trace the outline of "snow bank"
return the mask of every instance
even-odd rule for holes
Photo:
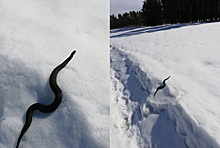
[[[123,137],[122,143],[128,147],[155,147],[159,148],[184,147],[220,147],[219,139],[220,127],[219,92],[219,78],[218,80],[219,66],[218,49],[220,41],[219,33],[220,31],[219,27],[220,23],[209,23],[207,24],[188,24],[172,25],[152,27],[143,27],[119,30],[113,30],[111,34],[111,94],[114,94],[111,98],[111,145],[117,147],[119,137]],[[155,97],[152,97],[157,87],[161,85],[163,80],[169,76],[172,77],[166,81],[167,85],[164,89],[158,91]]]
[[[15,147],[19,135],[25,121],[25,114],[28,107],[32,104],[37,102],[45,104],[49,104],[54,100],[54,95],[50,89],[48,81],[50,74],[55,67],[67,58],[75,48],[77,52],[69,63],[58,75],[57,82],[63,92],[63,101],[56,111],[50,114],[44,114],[36,111],[34,115],[32,124],[22,139],[20,146],[25,148],[34,147],[50,148],[57,147],[74,148],[89,147],[109,147],[109,59],[109,41],[108,36],[109,32],[108,15],[109,3],[99,0],[91,1],[87,0],[82,2],[69,0],[59,1],[46,1],[42,0],[36,1],[20,0],[16,1],[8,0],[9,1],[0,0],[0,61],[1,65],[0,76],[0,118],[0,148]]]

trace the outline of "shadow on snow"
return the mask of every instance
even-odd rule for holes
[[[145,33],[151,33],[160,31],[164,31],[168,30],[175,29],[188,26],[194,26],[203,24],[207,24],[205,23],[187,23],[183,24],[178,24],[166,25],[150,27],[136,27],[124,28],[112,30],[110,32],[111,34],[116,33],[121,33],[116,35],[111,35],[110,38],[122,37],[126,37],[130,36],[137,35]],[[214,23],[212,22],[207,22],[210,23]]]

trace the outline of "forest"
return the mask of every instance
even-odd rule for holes
[[[155,26],[165,24],[189,23],[202,22],[208,22],[219,21],[220,15],[220,0],[144,0],[143,3],[141,11],[134,11],[126,12],[122,14],[118,14],[118,16],[113,15],[115,14],[110,15],[110,29],[139,26]]]

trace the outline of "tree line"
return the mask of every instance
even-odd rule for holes
[[[122,14],[118,14],[117,18],[114,14],[112,15],[110,15],[110,29],[119,28],[125,27],[140,26],[142,25],[142,12],[140,11],[134,12],[136,11],[131,11],[128,13],[126,12]]]
[[[143,1],[142,10],[140,11],[131,11],[128,13],[126,12],[122,14],[118,14],[118,17],[114,16],[115,15],[110,15],[110,29],[119,28],[133,26],[154,26],[164,24],[188,23],[191,22],[200,22],[219,21],[220,15],[220,0],[145,0]]]

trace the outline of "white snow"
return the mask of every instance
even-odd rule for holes
[[[63,92],[63,100],[57,110],[49,114],[44,114],[37,111],[34,114],[32,123],[30,127],[23,137],[19,147],[26,148],[34,147],[49,148],[83,148],[104,148],[109,147],[109,100],[110,96],[109,91],[109,73],[110,69],[109,62],[109,21],[107,16],[109,16],[109,2],[101,0],[86,0],[82,1],[62,0],[39,0],[35,1],[31,0],[0,0],[0,95],[0,148],[16,147],[18,137],[25,121],[25,115],[29,106],[34,103],[50,104],[54,99],[54,95],[50,88],[48,81],[50,74],[54,68],[66,59],[74,49],[77,51],[73,58],[64,69],[62,69],[58,75],[57,82]]]
[[[111,100],[110,104],[111,112],[111,146],[115,148],[125,147],[158,148],[208,148],[220,148],[220,79],[219,75],[220,71],[220,23],[205,23],[197,24],[190,24],[167,25],[152,27],[146,27],[130,28],[111,30],[111,52]],[[153,94],[167,76],[172,76],[166,82],[166,87],[158,91],[154,98]]]

